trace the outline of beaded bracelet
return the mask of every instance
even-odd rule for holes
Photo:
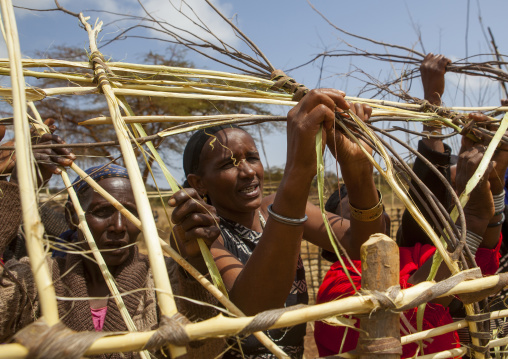
[[[354,207],[349,203],[350,210],[351,214],[351,217],[359,221],[368,222],[373,221],[380,217],[383,212],[382,195],[378,189],[379,202],[375,206],[370,209],[365,210],[361,210]]]
[[[267,209],[270,216],[277,222],[289,225],[296,226],[304,224],[308,219],[308,217],[306,214],[303,218],[299,219],[296,219],[283,216],[276,213],[272,210],[272,204],[270,204]]]

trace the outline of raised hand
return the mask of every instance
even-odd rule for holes
[[[202,238],[209,248],[220,235],[219,222],[220,220],[216,213],[215,208],[203,201],[196,190],[192,188],[186,188],[175,193],[169,200],[169,205],[175,207],[170,218],[175,225],[174,233],[176,238],[178,248],[181,254],[185,258],[201,258],[201,254],[197,239]]]
[[[60,174],[61,170],[58,166],[70,166],[76,157],[70,148],[44,148],[42,149],[34,149],[33,154],[38,167],[38,177],[39,185],[43,185],[50,179],[53,174]],[[38,145],[66,144],[66,142],[59,136],[52,133],[57,129],[54,125],[54,120],[49,119],[44,122],[50,129],[51,133],[47,133],[40,136],[35,130],[31,131],[32,135],[32,145]],[[11,177],[11,181],[17,182],[17,175],[14,167]]]
[[[372,166],[368,159],[359,145],[348,137],[339,126],[335,125],[334,128],[327,130],[327,144],[329,149],[340,164],[342,173],[346,172],[346,176],[349,171],[364,173],[365,170],[372,172]],[[349,102],[350,112],[354,113],[358,117],[366,123],[372,114],[372,108],[365,104],[355,103]],[[361,141],[365,149],[372,154],[372,150],[365,142]],[[349,117],[346,113],[344,116]]]
[[[423,86],[425,99],[435,105],[441,105],[441,98],[444,92],[445,86],[445,74],[447,65],[451,63],[451,60],[442,55],[436,55],[428,53],[420,66],[421,77]]]
[[[288,141],[286,170],[294,171],[300,175],[304,175],[313,178],[316,173],[316,163],[315,138],[322,125],[326,131],[322,140],[326,143],[326,134],[334,127],[335,113],[337,109],[345,111],[349,109],[349,105],[344,98],[344,93],[340,91],[331,89],[319,89],[310,91],[288,114],[288,126],[287,133]]]

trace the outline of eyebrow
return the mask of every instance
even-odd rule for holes
[[[89,209],[95,208],[108,207],[114,207],[116,210],[116,207],[111,203],[105,200],[95,204],[95,205],[92,203],[90,204]],[[136,204],[132,202],[128,201],[121,203],[124,207],[133,207],[135,210],[136,208]]]

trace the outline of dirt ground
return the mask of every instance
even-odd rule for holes
[[[304,339],[304,349],[305,347],[304,355],[304,359],[311,359],[318,358],[319,356],[316,344],[314,338],[314,323],[307,323],[307,333]]]

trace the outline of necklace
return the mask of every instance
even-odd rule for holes
[[[261,212],[261,210],[258,210],[258,213],[260,222],[262,229],[264,229],[266,225],[266,221]]]

